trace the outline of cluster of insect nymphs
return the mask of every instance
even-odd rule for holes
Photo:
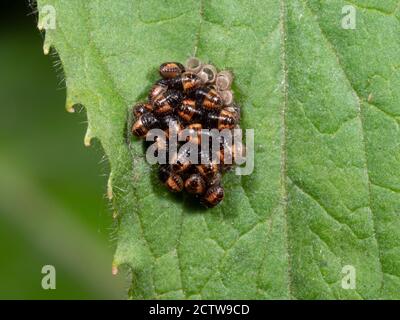
[[[199,132],[203,129],[216,129],[221,130],[238,128],[240,117],[240,108],[234,103],[231,88],[233,77],[229,71],[222,71],[218,72],[214,66],[209,64],[203,64],[196,58],[191,58],[186,62],[186,66],[176,62],[169,62],[161,64],[159,71],[162,78],[153,85],[148,96],[148,101],[136,104],[133,108],[134,121],[131,128],[133,135],[144,138],[150,129],[158,128],[164,130],[167,137],[172,122],[178,133],[184,129],[195,130],[195,138],[189,138],[185,141],[200,144],[203,135]],[[231,168],[232,164],[224,163],[225,147],[222,141],[218,155],[219,161],[212,161],[211,156],[205,165],[203,160],[193,164],[188,161],[179,161],[179,153],[175,159],[159,166],[159,179],[173,192],[179,192],[184,189],[189,193],[200,199],[201,203],[208,207],[214,207],[224,199],[224,190],[221,184],[222,173]],[[160,143],[159,148],[166,148],[168,153],[168,139],[167,143]],[[230,147],[233,160],[235,151]],[[196,157],[202,157],[200,150]]]

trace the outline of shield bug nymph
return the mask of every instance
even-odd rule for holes
[[[135,105],[131,110],[134,119],[130,126],[133,135],[143,138],[148,134],[150,129],[160,129],[154,142],[155,152],[164,161],[159,163],[158,178],[172,192],[180,192],[184,190],[209,209],[217,205],[224,199],[225,192],[222,183],[222,174],[234,165],[231,160],[241,157],[244,152],[241,144],[235,144],[227,138],[221,138],[221,134],[232,133],[234,129],[239,127],[240,117],[240,108],[235,104],[232,88],[233,74],[229,71],[218,71],[212,64],[202,63],[198,58],[190,58],[185,66],[178,62],[166,62],[160,65],[159,72],[162,78],[154,83],[149,92],[147,101]]]

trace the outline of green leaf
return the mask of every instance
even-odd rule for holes
[[[349,1],[264,0],[254,1],[208,0],[197,1],[118,0],[39,0],[40,23],[47,17],[40,9],[48,3],[56,8],[57,26],[55,30],[47,30],[45,48],[55,46],[63,65],[66,78],[68,109],[78,102],[87,108],[90,135],[99,139],[110,162],[114,206],[119,220],[115,266],[126,264],[133,272],[130,298],[176,298],[305,299],[400,298],[400,151],[399,140],[400,94],[396,89],[400,84],[399,7],[396,0],[352,0],[356,13],[355,30],[342,28],[342,9]],[[235,94],[243,109],[242,128],[255,129],[255,169],[252,175],[242,177],[231,174],[225,175],[226,198],[221,205],[211,210],[203,210],[183,197],[171,195],[157,180],[152,169],[145,161],[142,143],[134,139],[129,147],[125,140],[127,111],[131,104],[141,99],[157,76],[156,68],[162,62],[171,60],[184,61],[192,54],[219,67],[233,70],[235,77]],[[354,266],[356,274],[356,289],[345,289],[342,285],[346,265]]]

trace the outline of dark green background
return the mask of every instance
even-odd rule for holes
[[[84,111],[72,115],[65,111],[65,88],[61,66],[54,51],[50,56],[44,56],[42,49],[43,37],[36,27],[36,15],[24,0],[2,2],[0,26],[0,256],[0,298],[5,299],[59,299],[69,299],[124,298],[126,275],[111,276],[111,267],[113,250],[112,231],[113,223],[105,194],[105,189],[108,171],[107,162],[102,156],[101,146],[95,141],[90,149],[83,146],[83,139],[86,128]],[[45,290],[41,289],[42,267],[48,264],[56,267],[56,290]]]

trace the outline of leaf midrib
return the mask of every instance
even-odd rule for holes
[[[341,61],[338,53],[334,46],[322,28],[318,19],[313,12],[309,6],[308,3],[303,0],[301,0],[303,5],[310,13],[311,17],[315,20],[320,32],[329,48],[334,55],[337,65],[342,72],[357,102],[357,117],[359,118],[360,124],[361,137],[364,161],[364,166],[365,176],[367,180],[368,190],[368,202],[369,210],[373,228],[373,235],[377,249],[378,259],[381,278],[380,291],[384,285],[382,261],[381,252],[379,242],[377,237],[375,216],[372,205],[371,194],[372,194],[371,187],[371,181],[369,173],[368,163],[368,159],[366,143],[365,131],[364,127],[365,127],[362,108],[362,99],[351,81]],[[357,293],[361,295],[357,290]]]
[[[288,212],[287,169],[287,150],[286,146],[287,140],[287,129],[286,116],[288,105],[288,71],[286,51],[287,28],[286,24],[287,12],[285,0],[280,0],[280,42],[281,52],[280,56],[283,76],[283,101],[281,115],[282,130],[281,145],[281,161],[280,174],[282,194],[283,211],[285,223],[284,225],[285,235],[285,243],[287,254],[287,289],[289,298],[294,298],[292,287],[292,281],[291,260],[289,232]]]

